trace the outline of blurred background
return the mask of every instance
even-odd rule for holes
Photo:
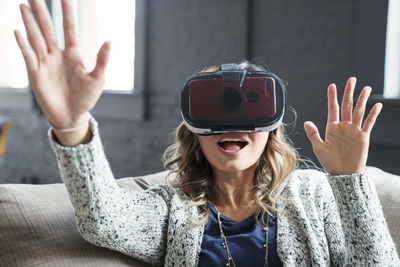
[[[289,109],[283,121],[290,124],[287,129],[290,138],[303,158],[309,158],[318,164],[302,126],[305,120],[315,121],[323,138],[327,113],[326,88],[332,81],[338,85],[340,100],[347,77],[354,76],[358,77],[357,96],[364,85],[371,85],[374,93],[369,103],[369,109],[378,100],[385,105],[372,133],[368,164],[400,175],[400,40],[400,10],[399,1],[347,0],[303,1],[275,0],[271,1],[255,0],[195,0],[191,1],[181,0],[123,0],[116,2],[101,0],[75,1],[81,46],[88,68],[93,66],[96,53],[101,43],[107,40],[112,40],[112,58],[108,69],[106,89],[98,104],[92,113],[100,123],[100,132],[108,158],[116,178],[146,174],[163,170],[161,159],[164,149],[173,142],[173,131],[180,121],[180,90],[186,78],[203,67],[247,60],[263,65],[287,82],[288,104],[296,110],[297,119]],[[0,183],[50,183],[61,182],[54,154],[49,144],[47,135],[48,127],[45,116],[41,113],[30,91],[23,60],[13,36],[13,29],[22,27],[18,4],[26,1],[0,0],[0,116],[8,118],[10,122],[8,131],[7,148],[2,158],[2,168]],[[60,0],[46,0],[52,15],[60,46],[63,47],[62,18],[60,11]]]

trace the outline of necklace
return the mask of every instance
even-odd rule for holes
[[[215,206],[216,205],[213,205],[216,211],[217,211],[219,227],[221,236],[224,240],[224,241],[222,244],[223,248],[227,249],[226,250],[227,256],[227,261],[226,266],[231,266],[231,262],[233,266],[236,267],[235,261],[234,260],[231,254],[228,244],[227,239],[223,231],[222,227],[222,223],[220,217],[220,213]],[[265,261],[264,266],[268,266],[267,257],[268,259],[268,227],[269,226],[264,226],[263,230],[265,231],[265,235],[266,241],[264,245],[263,245],[265,249]],[[267,221],[266,219],[267,225],[268,225],[269,217],[267,213]]]

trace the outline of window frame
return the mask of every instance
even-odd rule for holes
[[[99,100],[93,110],[91,111],[92,115],[104,118],[115,118],[129,120],[139,120],[144,118],[145,75],[146,51],[146,22],[147,9],[145,0],[136,0],[135,16],[135,51],[134,68],[135,74],[134,87],[130,92],[111,90],[104,90]],[[29,85],[27,88],[10,88],[4,87],[0,88],[0,109],[4,110],[25,111],[33,111],[37,106],[33,94]],[[46,4],[51,12],[51,0],[46,0]]]
[[[385,2],[386,20],[386,27],[384,48],[382,70],[382,93],[373,93],[368,100],[366,110],[369,112],[375,103],[380,102],[383,104],[383,110],[380,114],[377,120],[371,135],[371,140],[370,147],[385,147],[400,146],[400,140],[397,136],[397,134],[400,130],[400,125],[398,122],[398,114],[400,114],[400,95],[396,96],[387,94],[387,84],[386,77],[387,59],[388,55],[387,51],[388,33],[387,31],[389,19],[390,0]],[[374,8],[370,8],[371,12],[372,16]],[[374,4],[379,4],[379,2],[371,2]],[[369,16],[364,14],[365,18]]]
[[[384,75],[384,79],[383,98],[388,99],[400,99],[400,52],[398,52],[400,48],[400,37],[397,35],[400,31],[400,17],[399,19],[400,11],[400,3],[392,0],[388,0],[387,17],[386,41],[385,48],[385,58]],[[392,88],[396,86],[398,88]]]

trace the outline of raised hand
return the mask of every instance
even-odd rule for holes
[[[53,126],[60,129],[79,127],[88,120],[88,113],[94,106],[101,94],[104,83],[105,71],[110,52],[110,43],[104,43],[99,51],[95,68],[90,72],[85,69],[78,45],[78,38],[73,9],[72,0],[62,0],[66,47],[64,51],[58,47],[50,16],[46,6],[44,0],[31,0],[31,8],[23,3],[20,7],[29,43],[25,41],[20,32],[15,31],[15,36],[24,58],[27,67],[30,83],[37,101]]]
[[[339,105],[338,105],[336,88],[335,84],[330,84],[328,88],[328,118],[325,136],[325,141],[321,139],[317,128],[314,123],[308,121],[304,123],[304,126],[307,136],[311,143],[315,154],[325,171],[333,175],[349,174],[362,172],[366,165],[371,131],[382,108],[382,104],[378,103],[374,105],[363,124],[364,115],[367,101],[371,92],[371,86],[364,87],[353,111],[353,95],[356,82],[356,78],[353,77],[348,79],[342,101],[341,110],[341,121],[339,118]]]

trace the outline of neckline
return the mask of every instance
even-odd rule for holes
[[[236,221],[225,216],[221,213],[220,214],[220,218],[224,220],[225,221],[232,223],[236,223],[238,224],[243,223],[251,219],[254,219],[254,215],[255,213],[252,214],[246,218],[240,221]],[[218,212],[214,205],[213,204],[209,204],[210,209],[214,212],[217,217]]]

